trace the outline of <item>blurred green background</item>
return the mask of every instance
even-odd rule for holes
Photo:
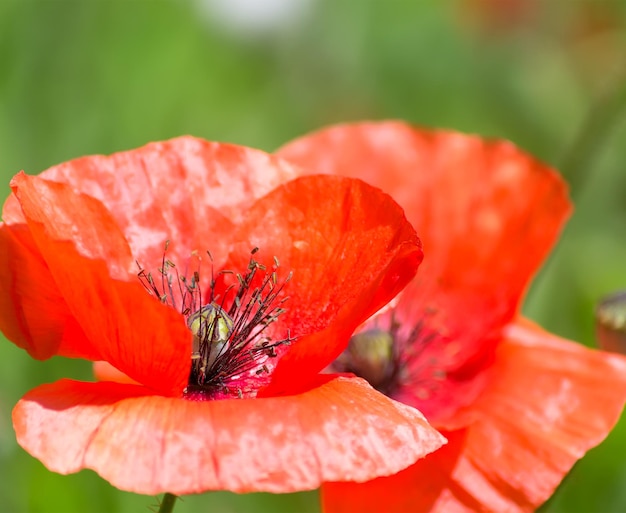
[[[443,127],[509,139],[544,160],[560,167],[571,183],[578,208],[557,249],[531,289],[524,311],[552,331],[593,346],[593,307],[599,296],[626,285],[626,141],[625,104],[626,4],[623,0],[483,0],[433,1],[331,0],[52,1],[2,0],[0,12],[0,195],[7,196],[9,178],[21,169],[33,174],[61,161],[91,153],[108,153],[183,134],[239,143],[271,151],[295,136],[331,123],[347,120],[401,118],[422,126]],[[106,512],[147,511],[157,500],[117,491],[91,471],[69,476],[53,475],[16,445],[10,420],[11,407],[31,387],[66,376],[90,379],[90,367],[84,362],[57,359],[38,363],[5,341],[0,346],[0,508],[4,512]],[[600,447],[591,451],[572,471],[543,512],[626,512],[626,418]],[[319,511],[316,492],[283,496],[217,493],[185,498],[176,505],[175,512]]]

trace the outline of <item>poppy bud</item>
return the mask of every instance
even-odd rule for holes
[[[619,291],[603,298],[598,304],[595,311],[596,323],[596,334],[600,347],[606,350],[626,354],[626,291]]]

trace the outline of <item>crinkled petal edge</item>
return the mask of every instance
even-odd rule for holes
[[[19,401],[13,412],[13,421],[19,444],[51,470],[65,475],[89,467],[119,489],[145,494],[168,492],[176,494],[198,493],[209,490],[227,490],[240,493],[257,491],[284,493],[318,488],[325,481],[366,481],[376,477],[395,473],[443,445],[446,439],[432,428],[418,411],[389,399],[358,378],[321,376],[323,383],[299,395],[251,399],[197,402],[154,395],[146,387],[108,382],[92,383],[63,380],[36,388]]]

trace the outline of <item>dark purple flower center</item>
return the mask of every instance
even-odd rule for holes
[[[164,257],[158,282],[141,268],[138,275],[145,288],[162,302],[179,309],[186,319],[193,336],[190,373],[187,387],[183,392],[184,397],[193,400],[209,400],[233,397],[254,397],[260,386],[267,383],[274,364],[272,360],[278,356],[277,347],[290,344],[294,340],[287,329],[286,337],[276,340],[268,335],[268,329],[285,311],[283,305],[288,299],[287,295],[280,297],[284,287],[291,280],[291,273],[280,283],[278,277],[279,262],[276,257],[270,270],[253,258],[259,248],[254,248],[246,270],[242,275],[225,269],[215,275],[211,264],[211,278],[207,293],[203,294],[200,285],[200,275],[197,270],[189,277],[179,275],[175,265]],[[217,281],[226,275],[234,275],[237,279],[236,284],[226,287],[221,294],[217,292]]]
[[[429,329],[424,320],[420,321],[411,328],[403,327],[397,323],[392,314],[390,325],[387,329],[382,329],[375,320],[373,326],[353,335],[345,351],[334,361],[329,370],[333,372],[349,372],[367,380],[371,386],[393,399],[401,390],[412,390],[412,396],[420,400],[430,399],[436,392],[446,375],[442,362],[442,352],[447,340],[436,331]]]

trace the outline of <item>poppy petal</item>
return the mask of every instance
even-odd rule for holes
[[[507,328],[507,337],[498,350],[493,368],[492,381],[472,407],[478,415],[468,429],[446,435],[450,444],[399,474],[360,485],[332,483],[323,487],[324,512],[328,513],[374,511],[383,512],[423,511],[444,512],[504,511],[518,513],[535,511],[554,491],[564,476],[585,452],[601,442],[616,423],[622,411],[626,394],[626,359],[618,355],[597,352],[550,334],[525,319]],[[368,508],[367,503],[381,506]],[[394,495],[391,490],[402,490]]]
[[[452,478],[491,511],[533,511],[551,495],[564,476],[584,453],[602,441],[618,420],[623,408],[626,395],[626,359],[619,355],[599,352],[550,334],[525,319],[507,327],[505,340],[498,349],[491,383],[472,408],[479,413],[478,420],[469,427],[465,450]]]
[[[245,263],[251,247],[258,247],[270,265],[273,255],[279,259],[281,269],[293,272],[293,277],[284,290],[289,299],[284,306],[286,311],[280,318],[280,325],[288,328],[295,341],[280,360],[272,379],[272,394],[315,374],[328,365],[345,347],[354,329],[395,296],[413,277],[422,258],[421,245],[417,236],[398,205],[386,194],[360,180],[327,176],[306,176],[284,184],[256,202],[247,214],[247,219],[235,234],[240,250],[231,256],[233,266],[241,268]]]
[[[394,473],[441,446],[446,440],[427,423],[418,411],[387,398],[358,378],[326,378],[324,384],[299,395],[270,398],[197,402],[151,395],[145,387],[113,383],[86,383],[64,380],[37,388],[26,395],[14,409],[13,420],[19,444],[53,471],[65,474],[89,467],[120,489],[151,495],[167,491],[178,495],[219,489],[239,492],[263,491],[281,493],[317,488],[323,481],[344,479],[361,481]]]
[[[464,430],[445,435],[449,442],[445,446],[396,474],[379,478],[363,483],[348,482],[323,484],[321,490],[322,512],[327,513],[393,513],[424,512],[434,511],[435,506],[445,503],[444,498],[453,487],[456,494],[461,494],[465,492],[452,482],[450,476],[463,449],[465,434]],[[470,511],[482,511],[480,503],[473,501],[470,496],[466,496],[466,504],[474,506]],[[440,511],[450,512],[458,510],[452,508],[448,509],[441,508]]]
[[[431,308],[446,308],[447,291],[472,291],[488,299],[497,309],[500,318],[493,321],[501,326],[513,317],[527,284],[549,251],[571,209],[564,181],[552,170],[505,141],[486,141],[479,137],[450,132],[419,130],[401,121],[339,125],[300,138],[280,149],[276,154],[301,166],[307,173],[318,172],[358,177],[388,192],[404,209],[426,248],[427,256],[418,277]],[[465,307],[473,310],[471,302]]]
[[[12,178],[11,187],[19,202],[29,226],[37,224],[44,228],[48,236],[54,240],[72,240],[79,254],[89,258],[101,260],[105,265],[110,276],[117,279],[125,279],[132,274],[133,259],[123,235],[109,213],[98,200],[83,194],[77,194],[67,185],[29,176],[22,172]],[[35,232],[31,229],[35,242],[38,242]]]
[[[246,206],[281,183],[295,177],[295,172],[289,164],[261,151],[245,147],[208,141],[188,136],[166,141],[151,143],[143,147],[106,156],[94,155],[72,160],[46,170],[40,176],[47,179],[70,184],[79,191],[100,200],[112,214],[125,236],[135,257],[143,267],[156,269],[162,258],[165,240],[173,242],[168,249],[168,256],[177,263],[183,263],[195,249],[204,253],[207,249],[218,255],[224,254],[223,237],[215,237],[219,227],[225,233],[235,224]],[[212,247],[205,247],[209,239]]]
[[[2,212],[2,220],[7,224],[24,224],[26,221],[22,212],[21,207],[17,199],[13,193],[11,193],[4,202]]]
[[[555,241],[563,223],[571,210],[564,181],[552,170],[505,141],[486,141],[479,137],[450,132],[421,130],[401,122],[377,122],[334,126],[294,141],[278,151],[278,155],[299,165],[308,172],[321,172],[360,177],[390,193],[404,209],[424,244],[426,256],[414,281],[402,292],[392,313],[388,315],[400,329],[397,340],[411,340],[415,329],[421,326],[432,341],[427,350],[419,349],[425,357],[412,359],[419,386],[405,386],[393,397],[419,409],[436,425],[457,428],[465,422],[456,412],[462,405],[470,403],[483,388],[484,370],[490,365],[503,328],[515,317],[527,285]],[[437,379],[424,379],[423,366],[436,370]],[[400,347],[403,353],[410,354],[411,348]],[[424,341],[411,342],[416,347]]]
[[[60,294],[45,262],[39,254],[26,225],[7,225],[3,223],[0,226],[0,312],[0,329],[6,337],[20,347],[28,351],[31,356],[38,359],[46,359],[56,354],[61,354],[72,357],[84,356],[88,358],[96,357],[98,352],[92,349],[80,327],[70,313],[64,299]]]
[[[128,384],[139,384],[114,367],[109,363],[105,361],[95,361],[93,364],[93,370],[94,376],[97,381],[105,381]]]
[[[137,278],[128,270],[132,265],[132,257],[123,236],[105,208],[94,198],[73,192],[70,186],[20,174],[13,179],[12,187],[21,205],[32,236],[73,318],[77,320],[85,335],[79,342],[86,344],[83,358],[92,357],[96,352],[99,360],[106,360],[133,379],[162,393],[179,395],[187,383],[191,336],[181,315],[149,295],[139,283],[130,283],[122,280]],[[72,347],[78,351],[79,347],[75,343]]]

